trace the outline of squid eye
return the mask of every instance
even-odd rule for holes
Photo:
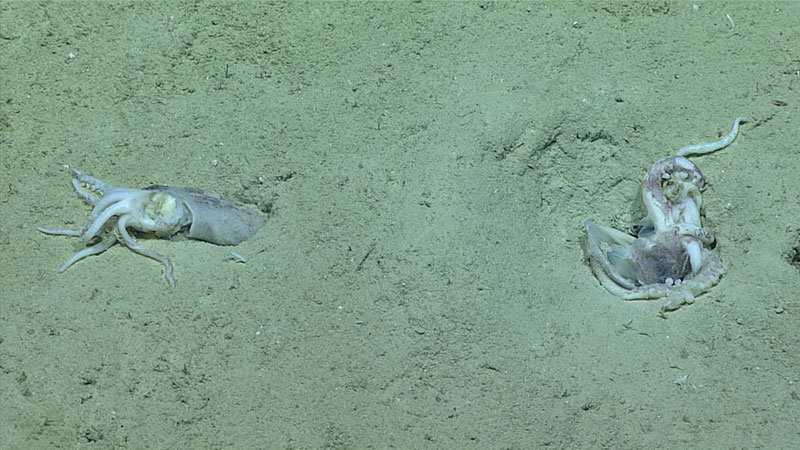
[[[151,203],[146,208],[147,215],[152,219],[165,219],[175,214],[178,206],[176,198],[171,194],[164,192],[159,192],[151,196]]]
[[[642,237],[644,238],[651,237],[655,233],[655,229],[654,225],[650,224],[648,225],[636,224],[632,226],[633,234],[638,237]]]

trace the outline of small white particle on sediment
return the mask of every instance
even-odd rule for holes
[[[246,263],[246,258],[239,254],[235,252],[231,251],[231,255],[233,256],[235,262]]]

